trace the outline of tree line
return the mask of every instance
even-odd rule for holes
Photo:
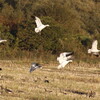
[[[7,39],[7,43],[1,44],[0,51],[3,52],[1,55],[6,56],[14,55],[18,56],[18,52],[26,51],[29,52],[36,52],[40,53],[46,52],[52,54],[59,54],[60,52],[67,51],[74,51],[76,55],[80,58],[82,55],[83,57],[87,56],[87,49],[90,48],[93,40],[96,39],[99,41],[99,48],[100,46],[100,15],[100,11],[99,6],[100,8],[100,4],[99,0],[0,0],[0,37],[3,39]],[[41,33],[41,35],[35,33],[34,28],[36,27],[35,20],[35,16],[37,16],[41,19],[43,23],[48,24],[51,26],[49,27],[44,29]]]

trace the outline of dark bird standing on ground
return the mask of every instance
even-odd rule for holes
[[[36,63],[32,63],[30,70],[30,72],[31,72],[37,69],[42,67],[40,64]]]

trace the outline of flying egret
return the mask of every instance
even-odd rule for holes
[[[35,32],[38,33],[42,34],[41,33],[41,32],[44,28],[50,26],[48,24],[46,25],[42,24],[41,20],[37,17],[35,15],[35,20],[37,27],[35,28]]]
[[[92,48],[90,49],[88,49],[88,53],[91,54],[96,55],[94,56],[99,56],[99,54],[100,50],[97,49],[98,41],[96,40],[94,40],[92,44]]]
[[[70,62],[72,62],[72,58],[73,52],[63,52],[65,53],[61,53],[59,57],[57,57],[57,61],[59,61],[60,65],[59,64],[58,69],[63,68]]]

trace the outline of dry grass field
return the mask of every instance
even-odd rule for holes
[[[29,73],[30,66],[32,62],[33,61],[23,60],[0,60],[0,68],[2,68],[2,70],[0,70],[0,100],[100,100],[100,64],[88,64],[83,62],[77,63],[75,62],[71,63],[64,68],[65,69],[58,70],[57,67],[58,63],[49,63],[51,64],[42,63],[43,68],[42,69],[38,69],[34,71],[31,73]]]

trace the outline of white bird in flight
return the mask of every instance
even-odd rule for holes
[[[72,62],[72,58],[73,52],[63,52],[65,53],[61,53],[59,57],[57,57],[57,61],[59,61],[60,66],[59,64],[58,69],[63,68],[70,62]]]
[[[88,53],[91,54],[96,55],[94,56],[99,56],[99,54],[100,50],[98,50],[97,45],[98,45],[98,41],[96,40],[94,40],[92,44],[92,48],[90,49],[88,49]]]
[[[41,20],[37,17],[35,15],[35,20],[37,27],[35,28],[35,32],[38,33],[42,34],[41,33],[41,32],[45,27],[50,26],[48,24],[46,25],[42,24]]]
[[[0,43],[5,42],[8,40],[4,40],[0,39]]]

